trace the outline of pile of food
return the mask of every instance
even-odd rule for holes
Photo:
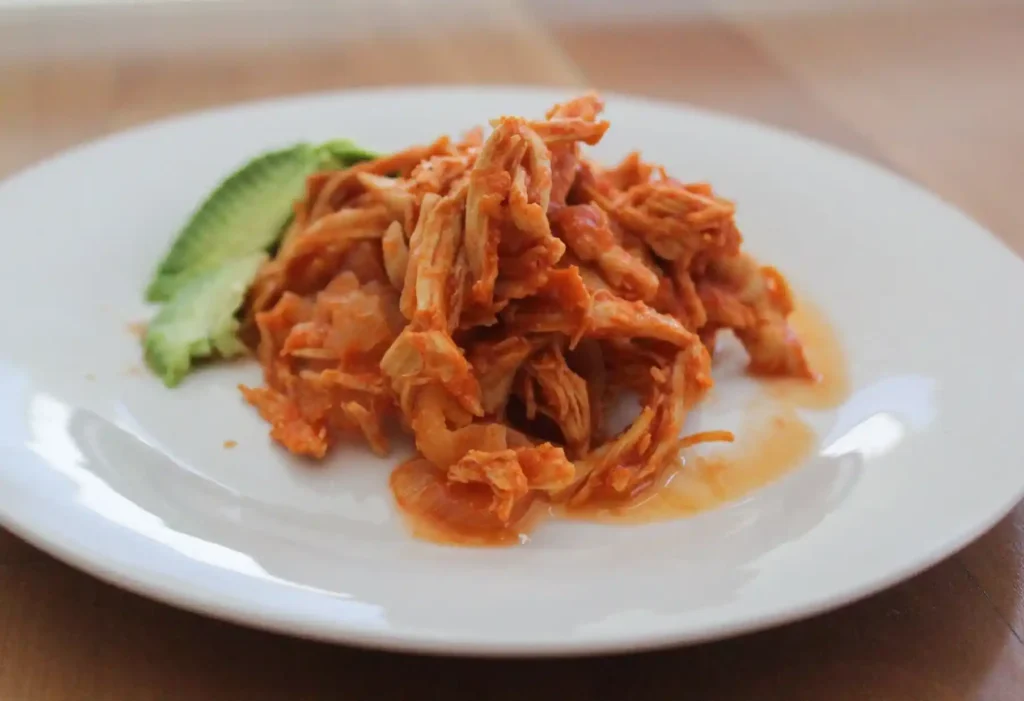
[[[334,444],[359,436],[378,454],[388,454],[391,425],[411,431],[421,458],[396,471],[391,481],[398,503],[408,508],[425,499],[470,502],[481,527],[502,527],[518,519],[537,497],[572,504],[634,495],[655,480],[688,444],[732,438],[726,431],[684,435],[686,414],[711,388],[711,357],[719,331],[730,330],[748,351],[752,373],[812,378],[800,344],[786,323],[794,303],[783,276],[743,253],[732,204],[703,183],[684,184],[634,153],[610,169],[584,157],[580,146],[597,144],[608,128],[598,96],[590,94],[553,107],[542,120],[500,116],[485,140],[481,131],[380,157],[338,143],[306,148],[283,175],[255,179],[267,200],[295,202],[291,213],[207,212],[207,216],[248,217],[248,235],[223,244],[195,271],[188,268],[203,247],[183,233],[150,289],[151,298],[168,301],[151,326],[145,343],[150,364],[173,384],[196,355],[237,352],[240,341],[250,346],[264,369],[264,386],[241,391],[271,425],[271,437],[295,454],[322,459]],[[625,395],[638,396],[642,409],[624,430],[614,435],[607,426],[610,409]]]

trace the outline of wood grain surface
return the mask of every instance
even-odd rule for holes
[[[837,144],[907,175],[969,213],[1024,255],[1024,222],[1019,213],[1024,181],[1024,3],[909,0],[898,2],[601,2],[526,0],[379,0],[304,6],[309,15],[290,16],[286,40],[268,41],[238,30],[275,19],[270,8],[229,25],[239,31],[227,41],[204,10],[176,6],[173,12],[6,14],[0,9],[0,176],[77,143],[166,115],[258,97],[369,85],[423,83],[519,83],[595,87],[688,102],[758,119]],[[1024,693],[1024,509],[1020,508],[966,550],[899,586],[836,612],[759,634],[691,648],[605,659],[549,661],[475,661],[394,655],[298,641],[201,618],[127,594],[70,569],[0,530],[0,699],[399,699],[726,699],[919,700],[974,699],[1020,701]],[[104,41],[86,42],[91,31]]]

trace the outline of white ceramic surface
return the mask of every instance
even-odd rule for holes
[[[637,146],[684,179],[707,179],[737,203],[749,249],[783,269],[799,292],[819,304],[840,331],[854,391],[838,410],[806,414],[820,436],[815,456],[787,477],[729,506],[686,520],[631,527],[548,521],[522,548],[450,549],[411,539],[397,515],[385,485],[393,460],[378,460],[355,448],[338,449],[325,465],[311,469],[269,444],[265,425],[234,390],[239,381],[258,381],[258,367],[242,363],[208,366],[171,392],[139,368],[139,347],[126,326],[150,313],[140,298],[150,272],[184,217],[217,180],[248,157],[271,146],[344,136],[382,151],[432,139],[504,113],[539,114],[566,92],[513,89],[398,89],[307,97],[237,107],[154,124],[85,146],[30,169],[0,185],[0,225],[6,250],[0,261],[0,296],[5,300],[0,349],[0,522],[38,546],[99,577],[169,603],[251,625],[318,638],[391,648],[480,654],[573,653],[620,650],[703,640],[767,626],[837,606],[909,576],[971,541],[1010,509],[1024,490],[1021,422],[1024,266],[980,226],[905,180],[828,147],[766,128],[682,107],[608,95],[611,129],[596,155],[610,161]],[[735,418],[746,381],[727,378],[692,426],[714,427]]]

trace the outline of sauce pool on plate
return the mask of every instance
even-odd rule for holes
[[[416,537],[426,540],[453,545],[480,546],[502,546],[519,544],[535,524],[540,512],[530,497],[521,500],[509,523],[504,525],[490,509],[492,497],[490,489],[484,485],[451,483],[440,470],[424,458],[416,457],[401,464],[392,473],[390,480],[391,490],[408,525]]]
[[[610,523],[646,523],[691,516],[735,500],[777,479],[798,465],[812,453],[815,445],[815,433],[795,411],[782,411],[758,425],[747,428],[738,439],[738,443],[714,455],[681,458],[675,467],[664,472],[658,481],[628,499],[598,501],[570,509],[559,509],[568,518]]]
[[[816,383],[794,378],[759,378],[759,382],[771,397],[785,405],[817,410],[834,408],[843,402],[850,393],[850,389],[846,359],[836,333],[821,310],[812,304],[801,302],[789,318],[789,324],[802,343],[809,364],[818,377]]]
[[[397,467],[391,475],[391,489],[414,536],[425,540],[452,545],[481,546],[508,546],[526,542],[532,529],[547,516],[604,523],[640,524],[686,517],[721,506],[770,483],[797,467],[813,453],[817,443],[814,430],[801,416],[798,409],[825,410],[839,405],[850,392],[846,363],[838,337],[820,310],[811,304],[801,303],[790,317],[790,325],[801,340],[809,362],[818,376],[817,382],[788,378],[758,378],[770,401],[770,411],[760,414],[738,432],[737,442],[711,455],[691,455],[660,475],[658,480],[626,498],[597,500],[580,507],[551,504],[539,498],[523,500],[509,525],[503,525],[489,509],[492,493],[483,485],[449,484],[441,471],[423,458],[414,458]]]

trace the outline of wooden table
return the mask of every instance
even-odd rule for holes
[[[127,11],[0,15],[0,175],[79,142],[172,113],[263,96],[365,85],[437,82],[530,83],[596,87],[690,102],[759,119],[830,141],[904,173],[971,213],[1016,250],[1024,254],[1021,196],[1024,191],[1024,84],[1017,61],[1024,61],[1024,4],[922,0],[896,2],[710,2],[493,0],[375,1],[289,13],[267,6],[244,13],[211,2]],[[973,546],[898,587],[836,612],[760,634],[698,647],[610,659],[522,662],[418,658],[321,645],[248,630],[157,605],[84,576],[0,530],[0,699],[229,699],[484,698],[779,699],[866,700],[1024,699],[1024,509],[1023,505]]]

